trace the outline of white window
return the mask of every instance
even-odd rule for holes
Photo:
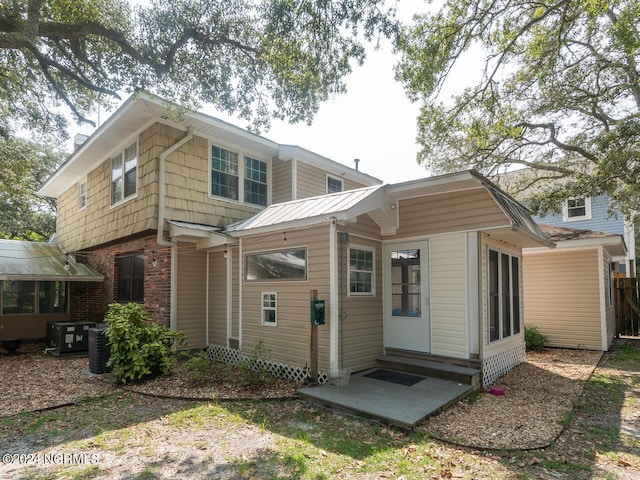
[[[370,296],[375,294],[375,258],[373,249],[366,247],[354,247],[349,247],[349,296]]]
[[[122,201],[136,194],[137,190],[137,165],[138,161],[137,154],[137,142],[134,142],[117,155],[111,159],[111,204],[113,205]]]
[[[244,163],[240,163],[241,154],[216,145],[211,145],[211,164],[210,195],[260,206],[267,206],[268,200],[268,162],[247,156],[242,157]]]
[[[327,179],[326,190],[328,194],[332,193],[341,192],[343,191],[343,180],[338,178],[327,175]]]
[[[585,220],[591,219],[591,201],[590,197],[574,197],[576,198],[571,198],[566,201],[563,206],[563,217],[564,221]]]
[[[262,292],[262,325],[270,325],[277,326],[277,293],[273,292]]]
[[[87,188],[86,179],[78,183],[78,210],[81,210],[85,208],[87,204]]]
[[[520,333],[521,329],[520,302],[520,261],[519,257],[489,248],[488,275],[488,295],[489,342],[497,341]]]

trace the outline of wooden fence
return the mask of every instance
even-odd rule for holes
[[[638,336],[640,333],[640,278],[614,278],[615,290],[616,331],[618,335],[627,335]]]

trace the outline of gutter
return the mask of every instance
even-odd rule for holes
[[[165,217],[165,203],[166,177],[165,166],[167,157],[193,138],[194,135],[192,127],[189,127],[185,136],[177,142],[168,148],[159,155],[159,176],[158,199],[158,214],[157,237],[157,244],[161,246],[174,246],[176,243],[169,241],[165,241],[163,237]]]

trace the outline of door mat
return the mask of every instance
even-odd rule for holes
[[[425,377],[399,372],[381,369],[377,369],[362,376],[366,377],[407,386],[412,386],[425,379]]]

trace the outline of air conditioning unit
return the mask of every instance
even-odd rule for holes
[[[96,322],[47,322],[47,343],[49,348],[54,350],[51,352],[56,355],[88,351],[88,345],[89,329],[96,326]]]

